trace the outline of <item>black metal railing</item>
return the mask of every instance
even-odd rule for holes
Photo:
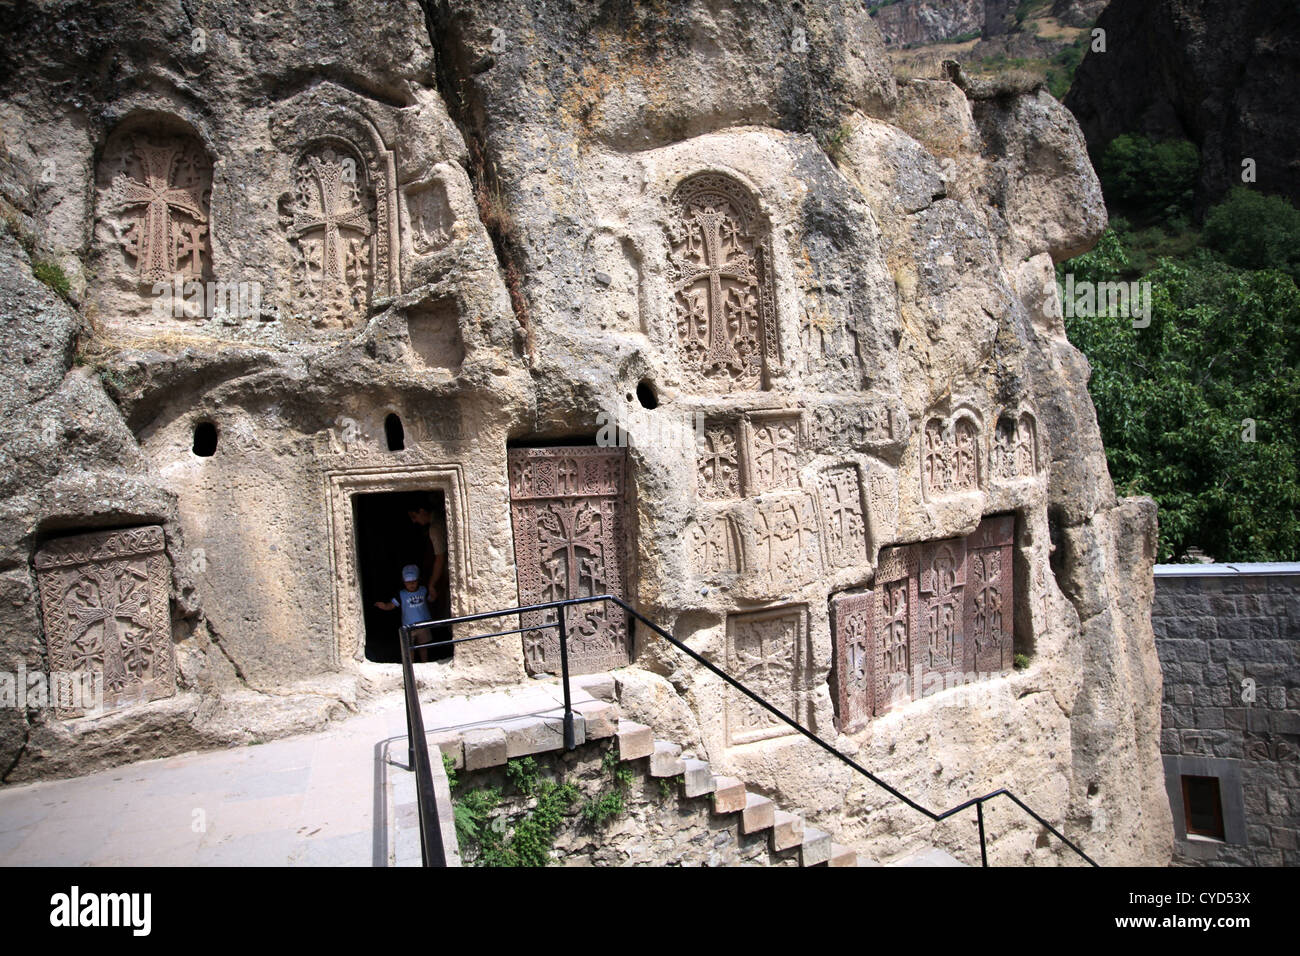
[[[617,596],[605,594],[479,613],[401,628],[402,649],[408,720],[408,739],[411,747],[410,764],[417,772],[422,847],[426,866],[445,866],[440,832],[426,837],[425,828],[439,829],[432,788],[427,748],[411,662],[413,651],[558,627],[564,707],[564,738],[566,749],[574,750],[575,742],[567,646],[567,624],[564,608],[580,604],[611,602],[806,738],[910,808],[937,823],[972,807],[976,810],[982,866],[988,867],[984,804],[999,797],[1006,797],[1091,866],[1099,866],[1094,860],[1012,792],[1002,788],[965,801],[943,812],[933,811],[911,799],[783,712],[653,622]],[[410,645],[411,631],[554,609],[559,611],[555,622],[526,626],[467,637]]]

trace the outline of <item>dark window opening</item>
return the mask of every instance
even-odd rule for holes
[[[654,388],[647,380],[643,380],[638,385],[636,391],[637,398],[642,406],[647,409],[654,409],[658,407],[659,402]]]
[[[383,610],[375,604],[393,602],[404,589],[402,570],[409,564],[419,568],[419,586],[428,587],[431,576],[437,571],[433,599],[428,601],[429,613],[434,620],[450,617],[449,578],[446,555],[446,517],[444,496],[438,491],[358,494],[352,497],[357,561],[365,630],[365,659],[375,662],[400,663],[399,627],[402,621],[401,610]],[[416,661],[449,660],[453,657],[453,646],[416,653]],[[413,634],[415,643],[450,639],[450,627],[427,631],[425,638]],[[444,552],[442,562],[438,562],[438,544]]]
[[[393,412],[386,416],[384,425],[388,451],[397,451],[404,450],[404,430],[399,416]]]
[[[1218,777],[1181,776],[1187,833],[1221,840],[1225,839],[1221,798]]]
[[[208,421],[200,422],[195,428],[193,436],[192,449],[193,454],[202,457],[211,457],[216,451],[218,440],[218,433],[215,423]]]

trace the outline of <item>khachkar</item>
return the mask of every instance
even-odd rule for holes
[[[834,595],[831,603],[835,633],[833,671],[835,703],[841,731],[852,730],[916,697],[1009,670],[1014,663],[1013,626],[1014,588],[1012,557],[1015,516],[988,517],[967,537],[883,549],[871,591]]]
[[[156,525],[56,539],[38,552],[35,561],[52,680],[69,683],[87,674],[102,675],[105,710],[173,695],[175,691],[175,673],[170,626],[169,594],[170,578],[163,531]],[[59,717],[79,716],[79,712],[60,707]],[[61,690],[55,699],[63,702],[72,698]]]
[[[300,157],[294,171],[292,222],[287,233],[294,252],[294,292],[297,303],[295,311],[309,316],[313,324],[330,327],[349,327],[364,319],[370,305],[372,269],[372,238],[375,234],[375,215],[366,184],[365,163],[340,146],[325,144],[312,147]]]
[[[137,131],[116,137],[107,150],[103,161],[111,172],[112,180],[106,209],[102,212],[139,280],[146,283],[167,282],[177,275],[186,278],[203,276],[210,263],[208,206],[212,168],[200,144],[192,137],[180,134],[156,133],[152,135]]]
[[[763,389],[768,365],[778,362],[775,305],[771,267],[770,239],[755,200],[741,184],[722,174],[702,173],[683,181],[673,194],[675,216],[670,228],[676,336],[687,380],[697,379],[718,391]]]
[[[624,451],[617,448],[561,447],[513,449],[509,453],[509,473],[519,597],[521,606],[608,593],[625,598],[624,517],[625,498]],[[608,601],[568,607],[565,616],[570,667],[574,673],[588,673],[628,664],[630,657],[626,613]],[[524,634],[524,656],[529,673],[558,673],[560,666],[558,629],[548,628]],[[522,614],[521,626],[528,627],[558,620],[553,611]]]

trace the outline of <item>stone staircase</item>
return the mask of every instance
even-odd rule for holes
[[[681,795],[685,801],[709,801],[712,815],[732,815],[745,837],[766,832],[773,855],[796,851],[799,866],[879,866],[833,840],[832,834],[807,824],[800,815],[780,809],[771,799],[750,791],[739,778],[714,773],[709,762],[684,753],[680,744],[656,738],[650,727],[621,717],[613,696],[613,681],[601,674],[574,680],[573,703],[576,744],[615,737],[620,762],[648,761],[648,777],[662,779],[682,778]],[[428,732],[443,839],[450,866],[460,866],[447,779],[437,752],[450,756],[453,767],[471,772],[500,766],[515,758],[564,750],[562,706],[511,716],[504,714],[458,726],[445,726]],[[418,815],[415,811],[414,774],[397,772],[391,775],[390,812],[390,865],[419,865]],[[894,865],[935,866],[963,865],[937,848],[925,848]],[[392,742],[392,750],[405,758],[405,740]]]

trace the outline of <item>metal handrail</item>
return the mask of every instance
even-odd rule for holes
[[[409,630],[439,627],[598,602],[611,601],[714,674],[830,754],[884,790],[896,799],[935,822],[940,822],[974,805],[977,814],[982,866],[988,866],[984,813],[984,803],[1005,796],[1090,865],[1097,868],[1095,861],[1013,793],[1003,788],[967,800],[945,811],[932,811],[904,794],[844,754],[696,652],[615,595],[602,594],[479,613],[402,627],[404,674],[408,689],[414,686],[413,672],[408,671],[408,658],[413,651],[482,639],[557,627],[560,635],[561,670],[564,700],[564,737],[567,750],[574,750],[574,732],[569,683],[566,615],[561,611],[556,622],[523,627],[464,638],[409,645]],[[408,731],[413,751],[416,733],[427,764],[427,747],[416,694],[413,709],[411,703],[412,693],[408,690]],[[421,827],[424,827],[423,800],[421,806]],[[419,725],[414,727],[411,718],[412,710]]]

